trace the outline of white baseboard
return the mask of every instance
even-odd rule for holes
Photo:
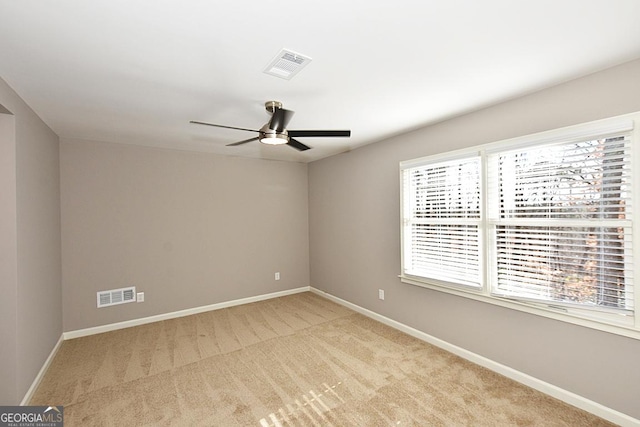
[[[62,334],[59,339],[51,351],[48,357],[45,361],[43,365],[20,403],[20,406],[27,406],[32,398],[35,391],[39,385],[43,378],[46,372],[58,351],[61,346],[64,339]]]
[[[245,298],[203,306],[172,312],[136,319],[94,327],[72,331],[64,332],[63,336],[65,340],[107,332],[131,327],[155,322],[177,318],[200,313],[251,303],[274,298],[310,291],[310,286],[303,287]]]
[[[315,288],[311,287],[310,291],[351,309],[355,311],[421,340],[457,355],[476,364],[484,367],[525,385],[614,423],[626,427],[640,427],[640,420],[636,419],[625,414],[541,380],[475,353],[447,342],[438,338],[369,310]]]

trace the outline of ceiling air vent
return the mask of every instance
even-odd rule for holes
[[[97,292],[97,306],[98,308],[132,302],[136,301],[135,300],[135,287],[129,287],[127,288],[123,288],[105,291],[101,291]]]
[[[292,78],[296,74],[311,61],[311,58],[307,56],[299,54],[295,52],[284,49],[279,52],[279,53],[269,64],[264,71],[267,74],[288,80]]]

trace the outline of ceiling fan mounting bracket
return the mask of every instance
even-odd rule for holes
[[[282,103],[278,101],[268,101],[265,103],[265,107],[268,112],[272,114],[274,113],[276,109],[282,109]]]

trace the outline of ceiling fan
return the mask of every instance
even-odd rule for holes
[[[252,132],[257,132],[259,136],[226,145],[228,146],[235,146],[258,140],[263,143],[273,145],[279,145],[286,144],[300,151],[304,151],[312,148],[294,139],[294,137],[350,137],[351,130],[287,130],[286,128],[295,111],[283,109],[281,103],[277,101],[269,101],[264,104],[266,109],[271,115],[271,120],[258,130],[227,126],[191,120],[190,123]]]

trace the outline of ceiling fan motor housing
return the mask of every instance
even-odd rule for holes
[[[266,123],[259,131],[259,138],[260,142],[271,145],[278,145],[285,144],[289,142],[289,138],[288,133],[286,130],[279,132],[277,130],[269,128],[270,123]]]

